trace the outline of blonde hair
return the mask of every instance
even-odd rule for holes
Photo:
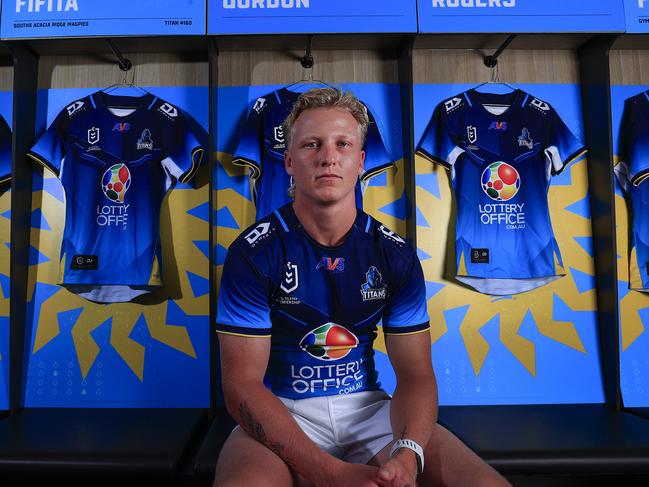
[[[359,132],[362,144],[364,144],[369,124],[369,118],[366,106],[355,97],[351,92],[344,92],[335,88],[328,87],[326,88],[315,88],[302,93],[298,98],[291,111],[282,125],[287,148],[290,143],[291,135],[291,131],[295,122],[302,113],[307,110],[317,108],[341,108],[349,112],[357,122],[359,126]]]
[[[364,144],[370,121],[366,106],[354,95],[350,92],[344,92],[338,89],[330,87],[324,88],[315,88],[302,93],[293,106],[291,111],[285,120],[282,125],[286,146],[288,148],[291,141],[291,132],[295,122],[304,111],[317,108],[340,108],[345,110],[358,122],[359,134],[362,146]],[[288,195],[293,199],[295,194],[295,185],[292,176],[288,191]]]

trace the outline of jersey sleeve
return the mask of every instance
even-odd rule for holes
[[[622,124],[620,132],[620,142],[619,153],[620,161],[626,164],[628,171],[628,177],[632,184],[636,186],[645,180],[649,175],[649,120],[645,114],[639,112],[641,108],[634,98],[626,100],[624,110]]]
[[[454,165],[456,160],[463,151],[457,144],[450,130],[449,121],[445,111],[444,105],[442,102],[435,110],[431,119],[425,131],[416,148],[416,152],[432,162],[440,164],[449,169]]]
[[[568,128],[565,123],[559,116],[555,110],[551,109],[549,115],[549,121],[550,125],[545,150],[546,157],[550,170],[550,174],[560,174],[570,163],[583,155],[587,151],[581,142]]]
[[[0,185],[7,183],[11,180],[12,160],[12,136],[10,128],[4,118],[0,117]]]
[[[69,116],[66,110],[62,110],[57,116],[44,133],[30,150],[27,155],[40,164],[52,171],[58,177],[60,174],[62,161],[65,155],[65,139],[67,124]]]
[[[224,265],[217,306],[216,328],[217,332],[248,336],[271,336],[271,326],[269,299],[270,291],[270,281],[264,277],[236,243],[229,248]]]
[[[265,98],[258,98],[250,110],[244,126],[243,132],[239,141],[233,157],[232,163],[236,165],[245,166],[250,168],[250,179],[256,179],[261,175],[262,147],[261,149],[263,139],[262,132],[263,117],[262,114],[266,106],[267,102]]]
[[[368,114],[370,122],[367,131],[365,145],[365,153],[364,172],[360,179],[363,181],[367,181],[373,177],[389,168],[393,165],[393,159],[390,155],[385,145],[375,118],[368,107]]]
[[[172,121],[172,133],[170,140],[166,140],[168,156],[161,162],[169,174],[170,174],[182,183],[187,183],[193,178],[200,166],[205,150],[203,146],[205,139],[202,144],[199,139],[207,138],[201,134],[202,128],[191,116],[182,110],[178,110],[176,119]]]
[[[386,309],[382,318],[384,334],[400,334],[420,332],[429,329],[429,317],[427,311],[425,283],[422,268],[418,258],[413,252],[407,270],[402,274],[403,279],[399,286],[389,298]]]

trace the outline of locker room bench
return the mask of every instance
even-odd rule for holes
[[[180,477],[183,463],[193,457],[193,452],[188,455],[188,447],[207,430],[207,415],[205,410],[189,409],[44,409],[28,408],[16,412],[0,420],[0,478],[47,477],[77,477],[90,476],[94,479],[113,477],[132,478],[136,477],[159,478],[168,480]]]
[[[440,407],[440,423],[452,431],[483,458],[504,475],[552,475],[649,474],[649,420],[624,412],[616,412],[601,404],[568,405],[458,406]],[[207,484],[212,479],[218,454],[234,424],[225,411],[221,411],[210,428],[194,462],[196,478]]]

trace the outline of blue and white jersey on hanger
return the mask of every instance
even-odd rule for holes
[[[615,167],[615,173],[622,189],[628,194],[631,203],[632,223],[629,262],[629,284],[631,289],[645,292],[649,291],[649,181],[646,180],[649,175],[649,92],[644,92],[626,99],[620,133],[619,162]]]
[[[456,253],[457,279],[485,294],[506,295],[527,291],[554,281],[565,274],[558,246],[553,233],[548,206],[548,191],[552,175],[558,174],[571,162],[585,153],[585,148],[566,126],[557,113],[548,103],[520,90],[503,94],[485,93],[469,90],[442,102],[437,108],[417,148],[417,153],[449,169],[457,206],[456,233]]]
[[[288,191],[290,184],[290,179],[284,167],[285,138],[282,129],[282,124],[290,112],[300,93],[281,88],[256,100],[250,109],[244,129],[233,157],[234,164],[250,167],[250,177],[254,184],[254,199],[256,206],[256,219],[261,219],[276,209],[291,201]],[[361,179],[363,183],[391,166],[393,162],[386,148],[374,118],[368,108],[370,122],[364,147],[366,154],[364,166],[365,171]],[[362,192],[360,183],[356,187],[357,206],[362,208]]]
[[[160,209],[164,196],[178,182],[188,182],[196,172],[204,151],[196,136],[188,127],[188,115],[172,104],[149,93],[139,97],[109,95],[100,91],[72,103],[62,110],[29,153],[31,157],[55,173],[61,181],[66,196],[66,219],[61,251],[61,283],[73,292],[93,301],[106,302],[128,301],[161,285],[161,249],[159,234]]]

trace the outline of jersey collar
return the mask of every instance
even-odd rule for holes
[[[96,108],[100,107],[110,113],[109,107],[112,108],[117,108],[134,109],[134,112],[122,118],[126,118],[143,109],[146,110],[150,108],[157,98],[154,94],[148,93],[142,96],[133,96],[111,95],[101,91],[99,91],[90,95],[93,104]]]
[[[306,236],[316,245],[322,247],[326,247],[316,242],[305,230],[295,214],[292,203],[285,205],[274,212],[285,232],[296,231],[302,232]],[[361,209],[357,208],[356,217],[354,222],[343,243],[335,247],[339,247],[345,244],[353,233],[358,232],[367,232],[371,225],[370,216],[363,212]]]
[[[521,109],[524,104],[525,94],[522,90],[518,89],[508,93],[500,94],[483,92],[479,92],[474,89],[470,89],[464,94],[470,106],[483,112],[490,117],[500,119],[509,117],[514,113]],[[508,109],[500,115],[496,115],[490,112],[483,107],[484,104],[505,105],[509,105]]]

